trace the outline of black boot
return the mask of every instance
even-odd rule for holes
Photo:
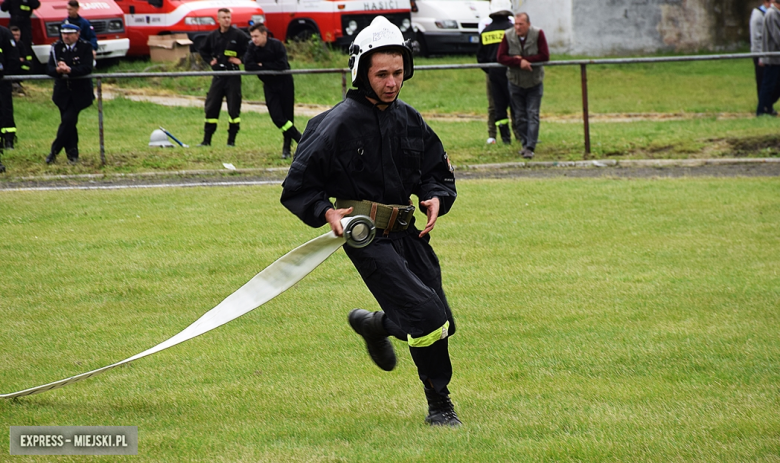
[[[14,144],[16,137],[15,133],[6,133],[4,139],[4,148],[7,150],[14,150]]]
[[[295,126],[293,126],[285,132],[285,135],[289,135],[293,140],[295,140],[296,144],[300,142],[302,135],[299,131]]]
[[[51,164],[55,162],[56,158],[56,154],[52,151],[51,150],[48,156],[47,156],[45,160],[46,164]]]
[[[228,135],[227,146],[235,146],[235,142],[237,134],[239,131],[239,127],[241,127],[237,124],[231,123],[228,130]]]
[[[282,159],[289,159],[291,156],[291,138],[285,133],[284,137]]]
[[[435,392],[433,389],[425,388],[425,393],[429,408],[428,415],[425,419],[426,423],[432,426],[444,426],[457,427],[462,424],[455,413],[453,404],[447,395],[441,395]]]
[[[212,133],[205,133],[204,136],[203,140],[200,144],[196,145],[202,147],[210,146],[211,144]]]
[[[388,334],[381,324],[385,315],[382,311],[370,312],[363,309],[353,309],[349,314],[348,319],[349,323],[353,330],[362,336],[366,343],[368,352],[374,363],[383,370],[388,371],[393,370],[396,364],[396,356],[392,345],[388,338]]]
[[[79,155],[78,148],[73,148],[71,149],[66,151],[66,153],[68,160],[70,164],[74,164],[78,163],[79,159]]]
[[[212,136],[215,132],[218,124],[212,123],[206,123],[204,126],[204,137],[202,142],[198,146],[203,147],[211,145]]]
[[[504,144],[511,144],[512,141],[511,136],[509,125],[510,124],[507,123],[499,125],[499,128],[502,140]]]
[[[6,172],[6,168],[2,163],[0,160],[0,173],[4,173]]]

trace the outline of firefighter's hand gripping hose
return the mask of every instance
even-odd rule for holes
[[[372,242],[375,232],[374,224],[367,216],[358,216],[341,219],[345,232],[343,237],[338,237],[331,231],[309,241],[286,254],[274,262],[239,289],[182,331],[169,339],[145,351],[121,361],[104,367],[54,382],[12,393],[0,394],[0,398],[8,399],[41,393],[66,386],[158,352],[196,337],[225,324],[255,309],[288,289],[311,272],[346,242],[351,247],[364,247]]]

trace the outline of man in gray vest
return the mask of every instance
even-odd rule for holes
[[[764,67],[762,84],[759,93],[759,101],[757,109],[757,116],[767,115],[774,116],[777,114],[773,107],[780,96],[776,91],[780,77],[780,57],[762,57],[758,63]],[[773,0],[771,6],[764,15],[762,37],[762,52],[780,52],[780,0]]]
[[[768,8],[771,8],[771,0],[763,0],[762,4],[752,10],[749,23],[750,35],[750,53],[762,53],[762,37],[764,16]],[[757,90],[757,95],[760,95],[761,86],[763,78],[763,64],[760,64],[758,56],[753,58]]]
[[[530,18],[527,13],[518,13],[515,17],[514,27],[505,31],[504,38],[499,46],[497,56],[498,62],[507,66],[507,75],[509,82],[510,102],[517,129],[524,148],[518,153],[527,159],[533,158],[538,138],[540,121],[539,117],[543,88],[544,69],[542,65],[532,66],[532,63],[540,63],[549,61],[549,51],[544,32],[540,29],[531,26]]]

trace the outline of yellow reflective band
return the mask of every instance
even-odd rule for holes
[[[411,347],[427,347],[439,340],[445,339],[448,335],[449,320],[441,328],[436,330],[429,334],[419,338],[412,338],[411,335],[407,335],[408,339],[408,345]]]
[[[500,30],[498,31],[483,32],[481,35],[482,43],[484,45],[490,45],[499,43],[503,40],[505,31]]]
[[[497,126],[500,126],[505,125],[509,123],[509,119],[503,119],[495,122],[496,127]]]
[[[17,129],[14,127],[10,127],[8,128],[4,128],[0,129],[0,133],[4,134],[7,133],[13,133],[17,132]]]
[[[28,61],[31,61],[32,60],[32,56],[30,55],[29,55],[24,58]]]
[[[226,56],[234,57],[237,56],[237,52],[236,51],[226,50],[224,52],[225,57]]]
[[[229,117],[228,120],[228,122],[232,124],[236,124],[240,123],[240,117],[233,119]]]
[[[292,127],[293,127],[293,123],[291,121],[287,121],[280,129],[283,132],[285,132]]]
[[[204,120],[206,121],[204,122],[209,123],[214,123],[214,124],[218,123],[218,119],[210,119],[208,118]]]
[[[30,6],[22,5],[20,5],[20,9],[24,11],[29,11],[31,10]]]
[[[22,70],[29,71],[31,67],[23,65],[21,67]]]
[[[4,52],[3,51],[2,47],[1,49],[0,47],[0,53]]]

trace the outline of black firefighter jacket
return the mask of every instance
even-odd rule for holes
[[[287,53],[285,48],[281,41],[268,37],[266,44],[262,47],[257,47],[254,43],[250,42],[243,60],[245,70],[250,71],[278,71],[290,69]],[[257,75],[264,84],[273,86],[286,83],[293,78],[289,75]]]
[[[205,63],[210,64],[213,58],[217,58],[217,63],[212,66],[212,70],[219,71],[229,71],[240,70],[239,66],[228,62],[230,57],[235,57],[241,60],[246,52],[247,44],[250,40],[249,36],[232,25],[224,34],[218,29],[214,30],[207,36],[200,48],[199,52]]]
[[[9,29],[2,26],[0,26],[0,63],[2,66],[0,69],[0,79],[5,75],[19,74],[20,64],[19,57],[20,57],[18,45],[15,41],[12,34]],[[10,82],[6,81],[6,83],[10,86]]]
[[[91,44],[80,39],[73,44],[73,51],[68,51],[66,45],[60,40],[52,45],[46,73],[50,76],[55,78],[52,100],[58,107],[63,107],[69,104],[70,97],[77,109],[81,110],[90,106],[94,99],[92,83],[92,79],[73,79],[73,78],[90,74],[93,70],[93,57]],[[67,75],[57,73],[56,69],[58,61],[64,61],[71,69],[71,73]]]
[[[415,194],[421,201],[439,197],[441,216],[449,211],[456,197],[455,181],[447,155],[438,137],[424,121],[419,113],[401,100],[397,100],[381,112],[356,90],[349,90],[346,99],[331,109],[311,119],[303,135],[287,177],[283,183],[282,204],[312,228],[326,224],[324,214],[332,205],[329,198],[353,200],[368,200],[385,204],[409,204],[410,196]]]

